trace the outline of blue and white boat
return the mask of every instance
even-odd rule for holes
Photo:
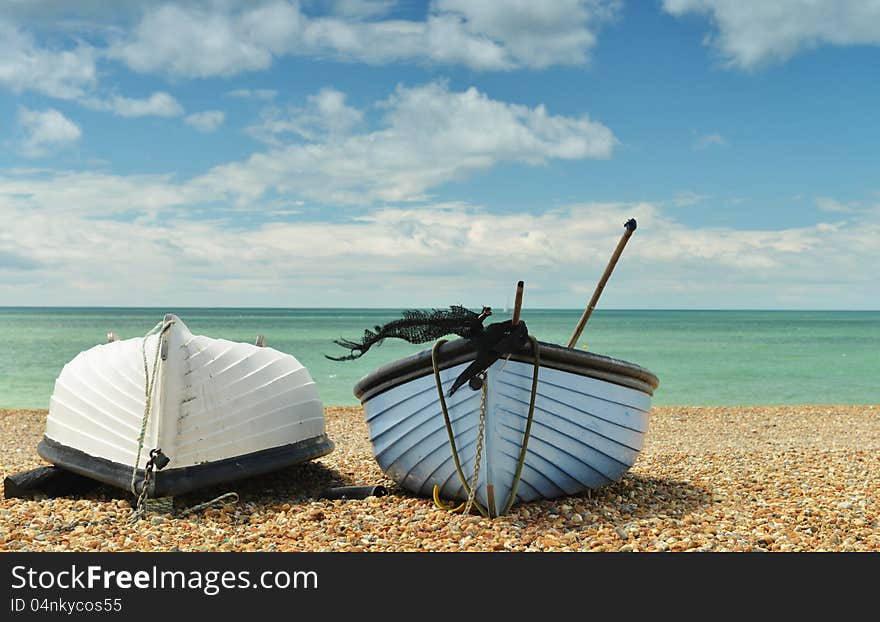
[[[581,350],[533,340],[526,349],[495,361],[487,370],[482,383],[463,386],[450,397],[445,397],[456,378],[479,354],[468,339],[456,339],[380,367],[357,382],[354,392],[364,406],[375,457],[382,470],[403,488],[418,495],[439,497],[467,501],[478,452],[480,456],[474,496],[481,511],[490,516],[504,515],[514,503],[581,494],[620,479],[636,461],[647,431],[651,398],[660,381],[653,373],[635,364]],[[437,390],[438,375],[443,395]]]

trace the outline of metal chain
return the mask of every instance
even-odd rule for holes
[[[481,458],[483,447],[484,431],[486,415],[487,391],[487,373],[480,374],[482,379],[480,413],[474,470],[472,477],[468,498],[463,511],[463,515],[469,515],[476,495],[477,484],[480,470]]]
[[[132,512],[129,522],[135,522],[142,518],[146,511],[146,502],[149,492],[149,487],[154,471],[156,457],[160,451],[155,449],[150,452],[150,458],[145,466],[142,487],[140,492],[137,498],[136,505]]]
[[[135,505],[128,520],[129,523],[134,523],[144,516],[146,509],[146,500],[149,493],[149,487],[154,470],[156,457],[160,453],[158,449],[155,449],[150,452],[150,457],[145,467],[143,484]],[[108,518],[98,521],[78,520],[65,525],[46,530],[44,533],[59,533],[73,530],[79,526],[99,526],[112,524],[116,522],[116,518]]]
[[[437,360],[437,354],[438,350],[447,340],[443,339],[439,339],[434,345],[431,352],[431,358],[438,398],[443,416],[452,457],[455,468],[462,486],[470,496],[470,488],[468,485],[467,479],[462,469],[458,454],[457,446],[442,385],[442,381],[440,377],[440,372]],[[478,500],[474,499],[473,504],[478,510],[482,516],[489,517],[488,511],[480,504]]]
[[[128,519],[128,523],[135,523],[145,516],[147,509],[147,499],[149,495],[149,488],[157,468],[162,468],[162,464],[157,465],[157,461],[161,460],[162,454],[159,448],[151,450],[148,461],[144,470],[144,476],[141,489],[137,496],[136,502]],[[223,494],[208,501],[187,508],[177,513],[178,517],[183,517],[211,507],[223,502],[238,503],[239,497],[237,492],[232,491]],[[79,526],[95,526],[108,525],[116,523],[116,518],[107,518],[98,521],[80,520],[46,530],[41,533],[59,533],[73,530]]]
[[[42,531],[41,533],[47,534],[54,533],[61,533],[71,531],[80,526],[98,526],[115,524],[118,520],[115,518],[106,518],[98,521],[82,520],[78,520],[67,524]]]
[[[178,515],[182,517],[209,508],[222,502],[228,501],[229,503],[234,504],[238,503],[239,499],[239,493],[232,491],[223,494],[210,500],[190,507],[183,510]]]

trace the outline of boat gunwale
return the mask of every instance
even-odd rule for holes
[[[304,463],[329,454],[335,449],[335,444],[325,433],[296,442],[194,465],[158,471],[150,483],[148,497],[153,498],[185,494],[195,490],[261,475],[294,465]],[[59,467],[121,489],[128,490],[131,484],[132,466],[91,455],[80,449],[62,443],[44,435],[37,447],[37,453],[45,460]],[[138,468],[136,476],[136,487],[142,485],[145,470]]]
[[[642,392],[650,396],[659,385],[658,377],[647,369],[636,364],[607,356],[550,343],[539,341],[541,367],[558,370],[607,382]],[[409,356],[395,360],[379,367],[363,377],[354,385],[353,393],[363,403],[398,386],[433,373],[432,350],[426,349]],[[439,371],[473,360],[477,350],[467,339],[459,338],[440,345],[437,350]],[[510,356],[510,360],[526,363],[534,363],[530,343],[525,349]]]

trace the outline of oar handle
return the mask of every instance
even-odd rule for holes
[[[568,348],[573,348],[576,344],[601,295],[604,288],[624,248],[632,234],[636,230],[637,224],[635,219],[629,219],[624,225],[625,231],[618,243],[612,256],[597,286],[568,343]]]
[[[511,326],[516,326],[519,322],[523,299],[524,281],[520,280],[517,284],[514,309],[511,322]]]

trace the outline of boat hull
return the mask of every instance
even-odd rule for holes
[[[525,502],[579,494],[620,479],[636,461],[647,431],[651,396],[659,381],[643,368],[615,359],[540,343],[542,363],[538,371],[534,412],[521,472],[513,502]],[[437,485],[443,498],[465,500],[467,496],[454,462],[430,359],[429,350],[379,369],[360,381],[354,391],[364,404],[376,461],[386,474],[404,488],[418,495],[429,496]],[[513,492],[527,425],[535,358],[526,352],[496,361],[487,371],[484,428],[476,498],[493,516],[503,512]],[[464,386],[447,399],[448,412],[463,474],[470,483],[475,467],[483,391]],[[475,355],[465,341],[445,343],[437,352],[444,394]]]
[[[38,446],[38,454],[53,464],[121,488],[130,489],[133,471],[136,481],[141,480],[151,449],[158,448],[171,460],[155,477],[148,492],[150,496],[181,494],[201,487],[258,474],[325,455],[334,449],[326,435],[323,406],[308,370],[292,356],[273,349],[192,334],[178,317],[169,314],[163,322],[168,328],[159,334],[100,345],[80,353],[59,373],[51,399],[44,440]],[[153,387],[148,409],[146,396],[148,378]]]

